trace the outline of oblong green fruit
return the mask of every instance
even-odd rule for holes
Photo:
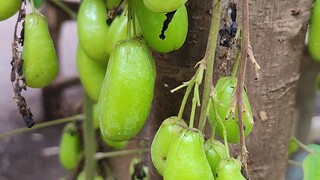
[[[241,173],[241,165],[239,161],[235,159],[231,158],[226,158],[221,161],[220,162],[217,168],[217,171],[215,176],[216,180],[246,180]]]
[[[320,170],[319,172],[320,166],[320,155],[318,154],[308,154],[305,158],[302,163],[303,172],[304,178],[303,176],[303,180],[315,180],[319,179],[320,175]]]
[[[19,9],[22,1],[20,0],[0,0],[0,21],[6,20],[7,19],[14,15]]]
[[[167,157],[172,141],[172,137],[176,136],[183,128],[187,128],[186,124],[182,119],[178,119],[178,117],[172,116],[163,121],[160,127],[156,133],[152,142],[151,147],[151,156],[153,164],[157,170],[160,175],[163,175],[164,170]]]
[[[105,144],[109,147],[116,150],[124,149],[128,144],[128,141],[119,141],[121,142],[113,141],[108,139],[104,136],[102,136],[102,139]]]
[[[310,54],[313,59],[319,62],[320,62],[320,32],[320,1],[318,0],[314,1],[314,2],[311,14],[310,21],[309,31],[308,36],[309,34],[308,43],[308,49]]]
[[[24,39],[23,57],[24,61],[23,68],[23,75],[25,76],[26,82],[29,87],[36,88],[41,88],[46,86],[50,84],[56,77],[58,73],[58,61],[53,42],[50,35],[46,19],[43,15],[36,13],[31,13],[26,16],[25,22]]]
[[[98,111],[98,103],[97,103],[93,104],[92,110],[93,112],[93,118],[92,116],[93,122],[93,126],[96,130],[97,129],[100,127],[100,124],[98,116],[99,116]]]
[[[161,0],[143,0],[146,7],[150,10],[154,12],[169,12],[173,11],[177,9],[186,3],[187,0],[169,0],[165,1]]]
[[[103,64],[107,64],[109,56],[107,52],[105,47],[108,42],[107,34],[109,27],[107,24],[107,9],[106,5],[105,0],[85,0],[81,3],[78,15],[78,19],[77,23],[78,29],[79,42],[84,52],[92,59],[98,63]]]
[[[69,123],[63,128],[63,133],[61,138],[59,156],[59,160],[61,164],[65,169],[70,170],[74,169],[77,166],[81,159],[81,151],[82,151],[80,135],[74,123]]]
[[[164,172],[164,180],[181,180],[185,179],[192,180],[213,180],[214,178],[212,174],[210,166],[206,158],[203,145],[204,141],[204,137],[200,131],[195,129],[182,129],[177,136],[173,137],[172,144],[171,144],[167,158],[166,166]]]
[[[216,120],[217,121],[217,118],[215,114],[216,112],[224,125],[226,129],[228,142],[233,143],[238,143],[239,141],[238,119],[237,112],[237,107],[234,114],[230,113],[228,116],[228,111],[230,110],[235,89],[236,88],[237,80],[235,77],[223,77],[218,80],[215,88],[218,101],[220,101],[216,105],[216,109],[211,105],[209,112],[209,121],[212,126]],[[243,112],[244,132],[245,136],[248,136],[251,131],[253,127],[253,120],[251,108],[245,89],[243,92],[244,103],[247,108],[247,112]],[[223,139],[223,128],[221,124],[217,123],[216,130],[217,134]]]
[[[106,65],[102,65],[97,63],[94,61],[88,56],[85,53],[82,49],[78,44],[77,50],[76,59],[77,68],[80,80],[86,93],[87,93],[89,97],[95,101],[98,101],[102,84],[103,82],[106,71]]]
[[[141,130],[148,116],[153,96],[156,71],[154,61],[150,51],[143,40],[137,39],[130,39],[132,40],[123,41],[116,45],[111,54],[105,77],[100,94],[98,103],[100,127],[103,136],[108,139],[114,141],[124,141],[132,138]]]
[[[176,12],[173,18],[164,34],[166,37],[162,40],[159,36],[163,27],[163,23],[166,19],[165,13],[157,13],[153,12],[146,8],[142,0],[134,0],[133,2],[135,6],[135,10],[140,26],[141,31],[149,46],[158,52],[163,53],[167,53],[180,48],[183,44],[186,38],[188,30],[188,17],[186,8],[183,4]]]
[[[219,141],[212,139],[210,139],[205,142],[204,147],[207,159],[209,163],[211,168],[212,174],[215,174],[216,172],[217,167],[219,163],[222,159],[227,158],[227,154],[226,147]]]

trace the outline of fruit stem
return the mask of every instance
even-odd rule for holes
[[[127,31],[126,40],[129,40],[131,37],[131,23],[132,11],[131,7],[132,5],[130,0],[128,0],[128,5],[127,10],[128,8],[127,23]]]
[[[84,120],[84,118],[83,114],[79,114],[74,116],[58,119],[52,120],[47,122],[41,123],[35,125],[31,128],[26,127],[17,129],[0,134],[0,139],[6,138],[12,136],[27,132],[30,132],[35,130],[44,128],[49,127],[56,125],[65,123],[73,121],[82,120]]]
[[[198,89],[199,85],[196,83],[194,87],[194,93],[192,101],[192,108],[190,116],[189,127],[189,128],[193,128],[194,124],[195,114],[196,107],[198,100],[198,94],[199,90]]]
[[[95,132],[93,124],[93,113],[92,108],[94,101],[89,98],[87,94],[85,94],[84,107],[84,112],[86,117],[83,126],[84,124],[84,131],[85,159],[85,173],[86,179],[94,179],[94,176],[96,165],[95,157],[94,156],[96,152],[96,147]]]
[[[182,101],[179,111],[178,115],[178,119],[182,119],[182,117],[185,107],[186,103],[190,93],[195,82],[195,77],[193,76],[191,80],[188,83],[188,85]]]
[[[214,59],[216,50],[216,46],[218,35],[220,19],[221,11],[222,11],[221,0],[213,0],[212,8],[212,12],[211,25],[209,33],[207,47],[204,59],[203,60],[200,65],[201,66],[205,66],[206,71],[205,75],[204,88],[201,110],[198,128],[201,131],[203,131],[205,125],[210,96],[211,89],[213,76]]]
[[[216,115],[219,124],[221,125],[223,134],[224,144],[226,148],[227,157],[230,158],[228,143],[227,138],[227,132],[225,127],[222,121],[222,120],[218,114],[216,110],[217,109],[216,105],[217,103],[212,104],[214,105],[215,113],[215,117]]]
[[[306,145],[294,137],[291,137],[292,139],[293,140],[304,150],[307,152],[312,154],[315,153],[315,152]]]
[[[35,7],[34,0],[30,0],[32,8],[32,13],[36,13],[36,8]]]
[[[292,160],[288,160],[288,164],[296,166],[302,167],[302,163],[301,162]]]
[[[144,148],[142,149],[135,149],[125,150],[109,152],[97,152],[95,155],[95,159],[98,160],[107,158],[112,157],[123,156],[133,154],[138,154],[144,152],[148,152],[151,150],[148,148]]]
[[[75,12],[60,0],[51,0],[51,2],[64,11],[69,15],[71,19],[76,20],[77,18],[77,13]]]

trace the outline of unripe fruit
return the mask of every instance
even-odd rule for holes
[[[164,170],[167,157],[172,141],[173,137],[174,137],[179,134],[179,133],[182,129],[187,128],[187,127],[186,123],[181,119],[177,119],[179,118],[172,116],[163,121],[160,127],[156,133],[152,142],[151,147],[151,156],[153,164],[157,170],[160,175],[163,175]]]
[[[105,47],[108,42],[107,34],[109,27],[107,24],[107,9],[106,5],[105,0],[85,0],[81,3],[78,15],[78,30],[79,42],[84,52],[92,59],[96,62],[102,64],[106,65],[108,61],[109,55],[107,52]]]
[[[187,0],[169,0],[165,1],[161,0],[144,0],[144,3],[146,7],[150,10],[154,12],[160,12],[164,13],[165,12],[169,12],[173,11],[177,9],[186,3]]]
[[[218,166],[216,175],[215,175],[216,180],[246,180],[241,173],[241,165],[239,161],[235,159],[231,158],[228,158],[221,160]]]
[[[204,140],[202,133],[198,130],[194,129],[182,129],[177,136],[173,137],[172,143],[168,153],[166,165],[164,172],[164,180],[181,180],[185,179],[192,180],[213,180],[214,178],[212,174],[211,169],[206,157],[203,146]]]
[[[116,150],[124,149],[128,144],[128,141],[119,141],[121,142],[112,141],[108,139],[103,136],[102,135],[102,139],[105,144],[109,147]]]
[[[320,62],[320,21],[320,1],[318,0],[314,1],[314,2],[311,14],[310,21],[309,31],[308,36],[309,34],[308,41],[308,49],[310,54],[313,59],[319,62]]]
[[[69,123],[64,127],[63,132],[61,139],[60,146],[59,159],[61,164],[65,169],[70,170],[74,169],[78,164],[80,162],[82,147],[81,149],[81,144],[80,135],[74,123]]]
[[[204,147],[207,159],[210,165],[212,173],[215,174],[216,172],[217,167],[219,163],[222,159],[227,158],[227,154],[226,147],[219,141],[212,139],[210,139],[205,142]]]
[[[113,141],[124,141],[132,138],[140,132],[148,116],[150,109],[154,91],[155,75],[155,67],[154,60],[146,44],[141,39],[132,39],[121,42],[115,46],[111,54],[105,78],[102,87],[98,103],[100,127],[102,134],[106,138]]]
[[[6,20],[7,19],[14,15],[19,9],[21,5],[22,0],[0,0],[0,21]]]
[[[165,37],[164,39],[161,39],[160,36],[164,21],[167,19],[165,13],[156,13],[151,11],[146,8],[142,0],[135,0],[131,2],[133,2],[135,6],[135,10],[140,26],[141,31],[143,35],[149,46],[158,52],[163,53],[167,53],[180,48],[183,44],[186,38],[188,29],[188,17],[186,8],[184,5],[179,8],[174,15],[171,22],[169,23],[168,28],[164,33]]]
[[[102,65],[97,63],[85,54],[81,47],[81,46],[78,45],[76,57],[76,60],[77,68],[81,82],[85,91],[92,100],[97,101],[99,97],[101,88],[104,78],[106,71],[106,65]]]
[[[216,109],[211,105],[209,112],[209,121],[212,126],[216,120],[217,122],[216,131],[219,136],[223,139],[223,129],[222,125],[218,122],[218,117],[219,117],[224,125],[226,129],[228,142],[233,143],[238,143],[239,141],[238,117],[237,112],[237,108],[235,108],[235,112],[229,112],[233,110],[231,106],[232,105],[233,97],[237,83],[237,79],[234,77],[223,77],[219,79],[215,88],[216,90],[217,100],[220,102],[215,102]],[[246,93],[244,89],[243,94],[244,101],[243,106],[243,112],[244,132],[244,136],[248,136],[251,131],[253,127],[253,120],[252,113],[249,101]],[[216,113],[219,114],[217,118]]]
[[[50,84],[56,77],[58,73],[58,61],[53,42],[49,33],[48,27],[46,19],[43,15],[36,13],[31,13],[26,16],[25,23],[24,43],[23,54],[24,63],[23,66],[23,75],[25,76],[26,82],[29,87],[36,88],[41,88],[46,86]]]

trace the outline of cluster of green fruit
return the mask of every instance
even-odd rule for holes
[[[187,35],[188,25],[187,11],[184,3],[180,4],[171,22],[165,32],[165,39],[162,40],[159,35],[162,31],[163,26],[166,16],[166,12],[154,12],[148,9],[142,0],[127,1],[122,7],[122,13],[118,13],[110,23],[106,12],[121,1],[89,0],[84,0],[80,6],[78,17],[78,29],[79,43],[77,51],[77,66],[80,78],[85,91],[91,99],[97,102],[96,107],[102,136],[110,141],[119,142],[129,140],[138,134],[142,128],[148,116],[152,101],[156,74],[155,63],[148,46],[160,53],[166,53],[180,48],[183,44]]]
[[[241,173],[241,164],[237,159],[230,158],[227,141],[223,144],[212,136],[209,140],[205,141],[202,133],[197,129],[188,127],[185,122],[177,117],[171,117],[163,121],[155,136],[151,146],[151,155],[153,163],[159,173],[164,176],[164,179],[209,179],[230,180],[241,180],[245,179]],[[236,77],[224,77],[218,80],[216,87],[216,101],[211,103],[209,109],[209,120],[213,130],[216,131],[221,138],[225,138],[230,143],[239,143],[238,117],[229,115],[235,113],[236,109],[233,112],[232,101],[235,92],[236,82]],[[253,125],[251,108],[245,90],[244,92],[244,113],[243,120],[246,127],[244,131],[246,136],[251,132]]]

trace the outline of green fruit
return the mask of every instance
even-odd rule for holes
[[[107,8],[110,9],[113,7],[119,6],[117,5],[119,4],[121,0],[108,0],[106,1],[107,5]]]
[[[92,59],[96,62],[102,64],[107,64],[109,56],[107,52],[105,47],[108,42],[107,34],[109,27],[107,24],[107,10],[106,4],[104,0],[85,0],[81,3],[78,15],[78,31],[79,41],[82,48],[85,53]]]
[[[103,136],[102,135],[102,139],[105,144],[109,147],[116,150],[124,149],[128,144],[128,141],[119,141],[121,142],[112,141],[108,139]]]
[[[216,109],[210,110],[209,119],[210,124],[213,125],[215,121],[217,121],[217,118],[215,114],[216,112],[224,125],[226,129],[228,142],[233,143],[238,143],[239,141],[238,119],[237,112],[237,107],[234,113],[229,113],[231,108],[232,101],[236,86],[238,80],[234,77],[223,77],[219,79],[215,88],[218,101],[215,105]],[[244,102],[243,107],[248,109],[243,113],[244,131],[244,136],[248,136],[251,131],[253,127],[252,113],[249,101],[246,93],[244,89],[243,94]],[[221,124],[217,122],[216,130],[219,136],[223,138],[223,128]],[[215,108],[211,106],[210,109]]]
[[[320,155],[320,145],[316,144],[310,144],[308,145],[307,146],[307,147],[316,153]]]
[[[143,35],[149,46],[158,52],[163,53],[167,53],[180,48],[183,44],[186,38],[188,29],[188,17],[186,8],[183,4],[176,12],[172,20],[164,34],[165,38],[162,40],[159,36],[161,33],[164,21],[167,19],[165,13],[156,13],[151,11],[146,8],[142,0],[135,0],[131,2],[133,2],[135,6],[136,15],[138,19],[140,26],[141,31]]]
[[[20,0],[0,0],[0,21],[6,20],[7,19],[14,15],[20,8],[21,4],[22,1]]]
[[[100,126],[100,124],[98,116],[98,103],[95,103],[93,106],[92,110],[93,112],[93,125],[95,129],[99,128]]]
[[[80,172],[77,178],[77,180],[85,180],[86,179],[85,176],[85,172],[83,171],[81,172]],[[101,176],[95,175],[94,180],[103,180],[103,178]]]
[[[53,42],[49,33],[48,27],[46,19],[43,15],[36,13],[31,13],[26,16],[25,23],[24,43],[23,54],[24,63],[23,66],[23,75],[25,76],[26,82],[29,87],[36,88],[41,88],[46,86],[50,84],[56,77],[58,73],[58,61]]]
[[[82,150],[81,143],[80,135],[74,123],[69,123],[64,127],[63,132],[61,139],[60,146],[59,159],[61,164],[65,169],[70,170],[74,169],[77,166],[81,159],[81,154]]]
[[[139,159],[135,157],[136,158],[133,158],[130,164],[129,171],[129,172],[131,176],[131,180],[148,180],[149,175],[149,171],[147,166],[143,165],[141,159]]]
[[[206,141],[204,145],[204,149],[206,154],[206,156],[211,168],[212,174],[215,174],[216,172],[217,167],[219,163],[222,159],[227,158],[227,154],[226,147],[219,141],[212,139],[210,139]]]
[[[319,172],[320,166],[320,155],[318,154],[310,154],[308,155],[307,155],[305,159],[304,159],[302,164],[303,172],[304,175],[303,180],[318,180],[320,176],[320,170]]]
[[[101,91],[98,104],[99,112],[100,128],[103,136],[108,139],[114,141],[124,141],[133,138],[142,128],[148,116],[153,96],[155,79],[156,74],[154,60],[146,44],[141,39],[133,39],[124,41],[116,45],[111,54],[106,74]]]
[[[217,168],[216,176],[216,180],[246,180],[241,173],[241,165],[239,161],[235,159],[231,158],[227,158],[220,161],[220,162]]]
[[[172,143],[168,153],[166,165],[164,172],[164,180],[181,180],[185,179],[192,180],[213,180],[214,178],[212,174],[210,166],[206,158],[203,145],[204,141],[204,137],[200,131],[195,129],[182,129],[177,136],[173,137]]]
[[[143,0],[144,3],[146,7],[150,10],[154,12],[169,12],[173,11],[177,9],[186,3],[187,0],[171,0],[167,1],[159,0]]]
[[[88,95],[89,97],[95,101],[99,101],[98,100],[100,94],[100,91],[104,78],[106,71],[106,65],[102,65],[95,62],[83,52],[82,48],[78,45],[76,57],[76,60],[77,68],[81,82],[85,91]]]
[[[172,138],[178,134],[183,128],[187,128],[187,127],[186,123],[181,119],[177,119],[179,118],[172,116],[163,121],[160,127],[156,133],[152,142],[151,147],[151,156],[153,164],[161,176],[163,174],[167,157],[172,141]]]
[[[107,35],[108,41],[109,42],[105,45],[107,53],[110,54],[116,44],[121,41],[126,39],[127,33],[127,24],[128,26],[127,19],[128,19],[127,15],[128,13],[127,8],[125,8],[120,16],[118,16],[113,20],[111,24]],[[140,29],[136,28],[137,35],[139,35],[141,34]],[[133,24],[131,26],[133,29]],[[133,33],[133,30],[132,31]]]
[[[315,0],[313,6],[312,11],[310,19],[309,33],[307,34],[309,35],[308,42],[308,49],[310,54],[313,59],[319,62],[320,62],[320,33],[319,35],[320,29],[320,2],[319,0]]]

